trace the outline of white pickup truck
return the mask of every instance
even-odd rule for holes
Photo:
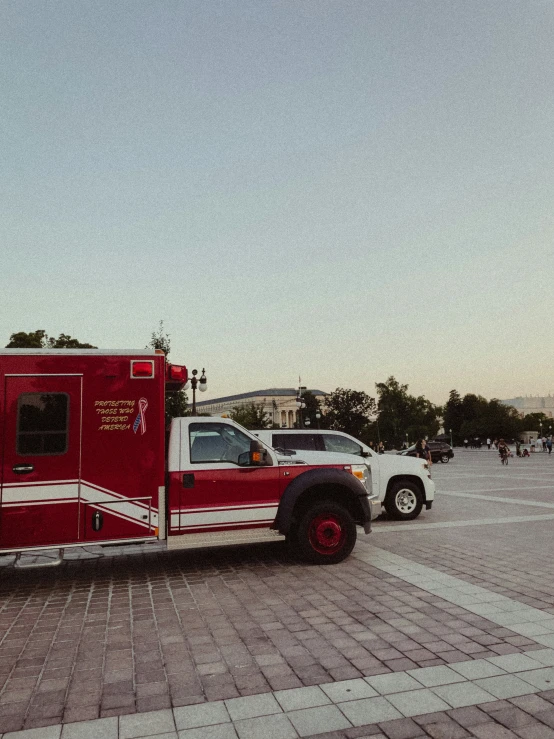
[[[417,518],[423,507],[431,509],[436,489],[427,462],[421,459],[387,454],[379,455],[362,442],[347,434],[339,431],[326,430],[263,429],[252,432],[263,442],[280,453],[301,459],[309,464],[323,464],[326,460],[330,463],[340,455],[341,460],[360,461],[360,456],[371,471],[373,495],[378,499],[390,517],[399,520],[411,520]]]

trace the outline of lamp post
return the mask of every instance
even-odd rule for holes
[[[192,390],[193,397],[192,410],[192,416],[197,416],[196,407],[196,392],[197,388],[200,392],[205,392],[207,388],[207,379],[205,375],[205,369],[203,368],[201,377],[197,379],[198,370],[192,370],[192,376],[189,382],[187,382],[184,388],[186,391],[190,387]]]
[[[297,414],[298,424],[298,428],[303,429],[302,410],[306,408],[306,404],[302,396],[302,391],[306,389],[305,387],[299,385],[298,394],[296,398],[296,403],[298,410]]]
[[[307,427],[309,427],[311,423],[310,419],[308,416],[304,421],[304,425]]]
[[[317,410],[315,415],[317,422],[317,428],[320,429],[320,422],[321,414],[319,410]]]
[[[450,440],[451,438],[450,444],[452,448],[453,446],[453,440],[452,433],[452,429],[449,429],[450,435]]]

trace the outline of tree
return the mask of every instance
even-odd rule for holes
[[[14,333],[10,336],[10,340],[6,348],[64,348],[68,349],[91,348],[98,348],[88,343],[82,343],[69,335],[61,333],[57,339],[53,337],[49,337],[44,330],[35,330],[37,331],[27,333],[23,332]]]
[[[234,407],[230,413],[231,419],[248,429],[259,429],[270,428],[272,425],[271,417],[264,411],[263,403],[255,403],[250,403]]]
[[[358,438],[371,421],[371,417],[376,411],[375,400],[363,391],[357,391],[349,389],[338,388],[325,398],[325,407],[326,413],[324,417],[326,426],[334,430],[340,430]]]
[[[423,396],[413,396],[408,393],[409,386],[401,384],[396,380],[394,376],[390,376],[386,382],[376,384],[378,399],[378,424],[380,437],[387,444],[399,448],[406,440],[406,434],[411,441],[417,438],[436,436],[439,428],[439,409]]]
[[[462,403],[462,399],[457,390],[454,389],[450,391],[449,398],[444,407],[444,414],[443,416],[445,432],[449,434],[451,429],[452,431],[453,440],[457,443],[461,442],[460,430],[464,420]]]
[[[166,427],[169,425],[172,419],[188,415],[188,398],[186,393],[183,389],[176,391],[166,391],[165,396],[165,419]],[[169,335],[165,332],[162,319],[160,320],[157,331],[152,332],[150,341],[147,347],[157,350],[162,350],[167,358],[170,352],[171,344]]]
[[[490,438],[501,438],[510,439],[517,438],[522,428],[522,422],[516,409],[511,406],[504,405],[497,399],[488,400],[482,396],[467,393],[460,401],[458,393],[455,403],[451,403],[452,395],[455,391],[451,391],[451,397],[445,407],[445,429],[452,428],[457,442],[462,443],[464,439],[472,440],[477,437],[481,439]]]
[[[526,414],[524,417],[520,419],[520,431],[533,431],[540,432],[541,428],[544,435],[550,427],[554,426],[554,420],[542,412]]]
[[[163,320],[159,320],[158,331],[153,331],[151,335],[151,339],[147,347],[157,350],[162,350],[167,357],[169,355],[171,346],[170,337],[164,330]]]

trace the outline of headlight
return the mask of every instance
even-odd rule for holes
[[[358,478],[364,485],[369,494],[371,492],[370,477],[367,465],[362,464],[360,465],[352,465],[351,470],[352,474]]]

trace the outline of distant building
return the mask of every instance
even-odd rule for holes
[[[230,412],[234,408],[254,403],[263,405],[263,409],[275,425],[285,428],[293,428],[298,416],[298,409],[296,403],[296,399],[298,392],[298,388],[271,388],[273,389],[262,390],[222,397],[196,403],[197,412],[220,416]],[[307,390],[322,403],[327,395],[322,390]]]
[[[523,417],[531,413],[543,413],[550,418],[554,418],[554,396],[549,395],[547,396],[521,396],[510,399],[499,401],[505,405],[509,405],[515,407],[518,411],[520,416]]]

